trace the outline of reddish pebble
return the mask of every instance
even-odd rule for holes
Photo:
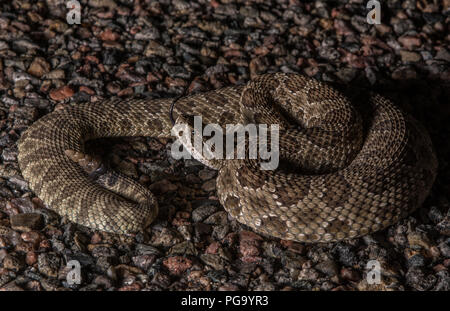
[[[40,242],[39,247],[40,248],[44,249],[48,249],[51,248],[51,244],[49,240],[44,240]]]
[[[443,263],[445,267],[450,267],[450,257],[449,259],[445,259]]]
[[[102,240],[102,236],[98,233],[97,232],[93,234],[91,238],[91,244],[97,244],[101,242]]]
[[[205,253],[210,254],[216,254],[220,246],[218,242],[214,242],[210,244],[205,251]]]
[[[224,284],[224,285],[219,287],[218,290],[219,291],[238,291],[239,289],[239,287],[237,285],[233,284]]]
[[[82,91],[90,95],[94,95],[95,93],[96,92],[88,87],[84,86],[80,86],[79,91]]]

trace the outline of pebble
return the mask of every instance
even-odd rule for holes
[[[209,180],[213,178],[217,175],[217,171],[208,169],[204,168],[206,169],[203,169],[198,172],[198,177],[199,175],[200,179],[205,181]]]
[[[177,185],[174,184],[169,181],[170,180],[165,179],[157,182],[156,182],[149,186],[149,189],[153,192],[159,193],[163,193],[175,191],[178,189]]]
[[[144,54],[147,57],[155,55],[157,56],[166,57],[171,56],[173,53],[171,49],[165,47],[154,40],[150,40],[150,41],[145,49]]]
[[[448,214],[443,220],[436,225],[436,227],[439,231],[442,234],[446,236],[450,236],[450,217]]]
[[[180,237],[179,232],[177,235],[176,231],[165,228],[154,238],[153,244],[156,245],[165,247],[169,247],[181,242],[182,238]]]
[[[411,62],[417,62],[421,60],[422,58],[420,54],[413,52],[403,50],[399,52],[402,59],[402,61],[406,63]]]
[[[0,290],[289,290],[448,290],[450,260],[448,204],[448,156],[446,131],[448,64],[450,60],[446,28],[449,4],[436,5],[433,1],[388,1],[384,7],[382,25],[369,25],[359,7],[363,0],[331,3],[320,0],[309,1],[242,2],[230,0],[203,2],[179,0],[147,1],[131,4],[109,0],[88,0],[83,7],[82,27],[70,27],[65,23],[66,7],[58,0],[48,0],[42,5],[25,0],[3,7],[0,23],[0,136],[1,155],[0,180],[0,207]],[[156,221],[145,231],[126,238],[119,238],[72,224],[50,211],[35,197],[22,177],[17,162],[17,140],[30,124],[51,111],[85,102],[96,102],[112,96],[154,98],[169,97],[182,92],[192,93],[244,82],[257,75],[275,71],[300,72],[319,79],[349,86],[356,85],[379,91],[419,119],[429,130],[438,153],[440,167],[436,185],[422,208],[399,224],[366,238],[321,245],[311,245],[263,237],[232,219],[218,202],[215,181],[217,173],[194,160],[180,162],[168,157],[169,140],[131,139],[106,139],[93,148],[101,153],[118,155],[118,168],[150,187],[159,201],[160,213]],[[64,279],[64,267],[68,259],[78,259],[83,265],[83,285],[70,287]],[[375,286],[366,283],[365,263],[374,257],[383,262],[382,283]],[[36,224],[31,218],[41,218]]]
[[[25,260],[27,265],[29,266],[33,266],[38,260],[38,256],[36,252],[32,251],[28,251],[30,252],[27,252]]]
[[[23,241],[30,243],[34,245],[39,245],[41,241],[45,239],[45,238],[40,232],[34,231],[28,231],[30,232],[25,232],[21,234],[21,237]]]
[[[413,68],[409,67],[400,67],[394,70],[392,74],[392,78],[395,80],[403,80],[414,79],[417,77],[417,73]]]
[[[205,224],[214,225],[223,225],[227,224],[228,220],[228,214],[224,211],[220,211],[213,214],[207,218],[203,221]]]
[[[433,275],[427,275],[423,269],[419,267],[411,267],[406,274],[406,284],[416,290],[422,291],[431,289],[435,284],[437,280],[437,278]]]
[[[168,258],[163,261],[164,266],[173,274],[178,275],[180,275],[190,268],[192,267],[192,261],[189,259],[184,257],[178,256],[174,256]]]
[[[73,96],[74,94],[74,92],[72,88],[68,86],[62,86],[62,87],[55,89],[50,92],[50,98],[53,100],[58,101],[62,101]]]
[[[186,255],[196,256],[197,254],[197,250],[192,242],[186,241],[185,241],[171,247],[169,251],[168,252],[169,255],[173,255],[177,254],[179,255],[183,255],[188,256]]]
[[[330,260],[325,261],[321,262],[315,266],[315,269],[325,274],[326,275],[331,277],[339,274],[339,269],[337,265],[334,261]]]
[[[343,267],[340,272],[340,276],[344,279],[351,280],[349,281],[357,282],[361,280],[361,277],[359,273],[353,269],[349,268]]]
[[[206,264],[210,266],[214,269],[217,270],[223,270],[227,263],[225,259],[218,255],[214,254],[202,254],[200,257],[201,260]]]
[[[113,283],[112,280],[107,277],[102,275],[97,275],[99,276],[96,276],[93,282],[93,283],[106,289],[112,288],[113,287]]]
[[[3,264],[2,262],[3,268],[14,271],[14,272],[18,272],[25,267],[23,260],[21,260],[21,258],[15,255],[7,254],[3,259]]]
[[[161,255],[161,250],[160,252],[157,248],[150,245],[142,244],[137,244],[135,250],[137,254],[142,255]]]
[[[421,255],[420,254],[416,254],[407,259],[409,260],[407,262],[407,263],[409,267],[421,267],[425,266],[426,262],[425,258]]]
[[[419,37],[409,36],[401,36],[403,37],[399,37],[398,40],[401,44],[409,50],[412,50],[413,48],[421,46],[422,43],[420,38]]]
[[[60,267],[61,260],[56,254],[48,253],[41,253],[38,257],[38,266],[39,272],[50,278],[57,278]]]
[[[44,223],[43,222],[42,216],[40,214],[32,213],[27,213],[25,214],[21,214],[13,215],[10,217],[11,227],[15,230],[27,232],[33,230],[37,230],[41,229]]]
[[[199,222],[204,220],[209,216],[216,212],[219,208],[217,206],[213,205],[206,205],[198,207],[194,210],[193,211],[191,217],[194,222]]]
[[[212,179],[210,180],[209,180],[204,183],[203,184],[201,188],[206,192],[210,192],[215,190],[216,188],[216,180]]]
[[[63,79],[65,78],[65,74],[64,70],[60,69],[55,69],[45,74],[44,77],[46,79],[56,80]]]
[[[0,286],[0,291],[15,291],[13,292],[19,291],[23,291],[24,289],[20,287],[13,281],[9,283],[8,283],[1,287]]]
[[[31,213],[35,210],[35,205],[31,200],[31,199],[27,197],[25,198],[16,198],[11,200],[10,203],[13,206],[21,213],[26,213],[24,214]],[[29,216],[25,216],[28,217],[33,217],[33,215]]]

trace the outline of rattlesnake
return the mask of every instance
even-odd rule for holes
[[[384,228],[394,223],[420,206],[428,194],[436,176],[437,162],[429,136],[417,122],[380,95],[370,94],[365,115],[352,105],[347,97],[328,85],[302,75],[277,73],[262,75],[245,85],[232,86],[204,93],[186,96],[177,101],[173,113],[180,121],[181,115],[202,116],[204,123],[216,123],[223,126],[228,123],[280,123],[280,154],[283,164],[276,171],[261,170],[257,159],[229,160],[218,161],[217,194],[222,205],[235,219],[261,233],[284,239],[305,242],[326,242],[358,237]],[[157,202],[149,190],[128,177],[103,170],[103,166],[85,154],[84,144],[86,140],[102,137],[135,136],[171,137],[172,122],[170,116],[171,99],[136,99],[126,100],[112,98],[98,103],[83,103],[55,111],[41,118],[23,133],[18,144],[20,168],[31,189],[52,209],[76,223],[107,232],[126,234],[141,231],[154,220],[158,211]]]

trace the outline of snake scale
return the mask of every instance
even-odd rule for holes
[[[277,73],[262,75],[244,85],[227,87],[203,93],[185,96],[178,100],[173,111],[174,116],[189,115],[201,115],[204,123],[216,123],[222,126],[229,123],[280,123],[280,167],[275,170],[261,170],[256,159],[223,160],[218,162],[217,192],[220,202],[233,218],[261,233],[284,239],[305,242],[329,242],[358,237],[383,229],[409,214],[421,205],[429,193],[437,172],[437,160],[428,134],[417,122],[380,95],[372,94],[368,97],[368,113],[363,114],[341,93],[328,85],[302,75]],[[127,100],[113,98],[97,103],[84,103],[70,106],[46,115],[38,120],[23,133],[18,144],[20,168],[31,189],[52,209],[73,222],[98,230],[122,234],[134,233],[144,229],[153,221],[158,212],[157,202],[149,190],[132,179],[118,173],[105,171],[100,163],[85,153],[84,144],[87,140],[103,137],[136,136],[171,137],[172,122],[170,116],[171,99],[135,99]]]

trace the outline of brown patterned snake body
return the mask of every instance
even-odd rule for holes
[[[220,201],[228,212],[240,222],[250,226],[256,231],[280,238],[305,242],[319,242],[334,241],[361,236],[385,228],[419,207],[427,196],[435,178],[437,163],[428,134],[414,120],[379,95],[370,95],[370,119],[363,118],[344,96],[329,86],[306,77],[292,74],[266,74],[243,86],[235,86],[181,98],[175,105],[174,115],[201,115],[204,123],[217,123],[223,126],[228,123],[280,123],[280,156],[287,164],[274,171],[262,171],[256,160],[222,160],[217,180],[217,191]],[[87,173],[87,169],[77,162],[83,161],[85,140],[102,137],[137,136],[171,137],[170,99],[142,100],[111,99],[98,103],[85,103],[59,110],[45,116],[32,125],[22,136],[19,142],[19,165],[32,190],[52,209],[76,223],[104,231],[119,233],[137,232],[150,224],[158,213],[157,203],[150,191],[133,180],[118,174],[110,174],[100,183]]]

